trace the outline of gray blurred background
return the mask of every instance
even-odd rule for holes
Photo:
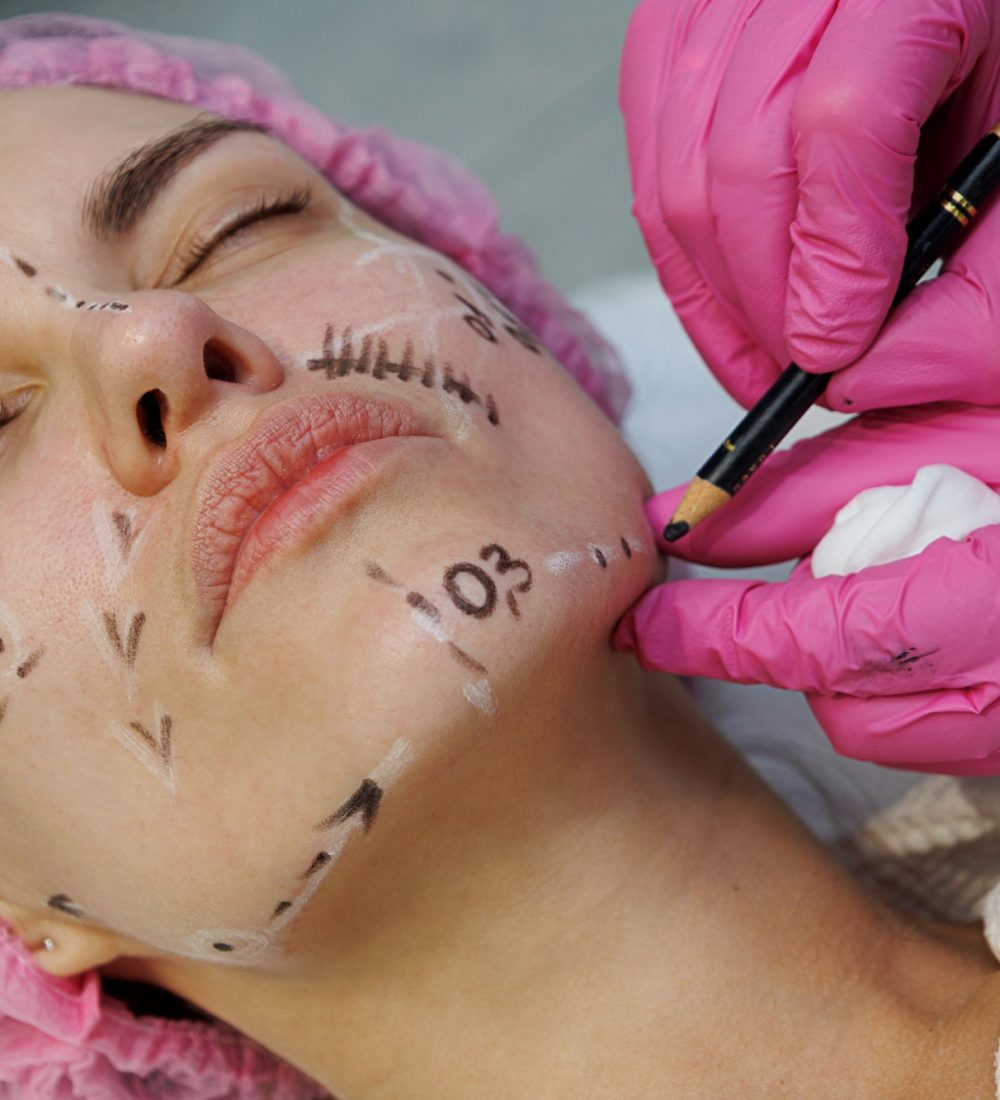
[[[307,99],[334,116],[358,124],[382,124],[401,134],[448,150],[484,179],[498,200],[503,228],[523,236],[538,255],[544,274],[565,292],[606,275],[647,268],[646,252],[629,212],[630,196],[622,126],[617,104],[617,68],[625,27],[636,0],[498,0],[284,0],[53,0],[49,3],[0,0],[0,18],[37,11],[60,10],[112,19],[160,32],[218,38],[250,47],[281,67]]]

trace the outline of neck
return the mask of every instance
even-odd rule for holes
[[[236,1026],[322,1083],[341,1100],[505,1099],[513,1095],[641,1097],[677,1093],[708,1095],[739,1080],[741,1097],[813,1094],[816,1080],[831,1082],[824,1097],[919,1097],[913,1060],[932,1023],[941,1035],[981,995],[985,964],[904,925],[866,897],[733,753],[672,681],[643,674],[625,658],[604,658],[566,687],[561,708],[532,709],[527,692],[512,745],[481,737],[399,779],[396,801],[408,783],[406,820],[390,823],[388,803],[377,831],[342,855],[335,884],[317,893],[290,948],[307,965],[292,978],[164,959],[151,961],[147,976]],[[885,1052],[860,1066],[857,1050]]]

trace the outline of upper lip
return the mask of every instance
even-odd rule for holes
[[[204,471],[197,490],[190,550],[190,563],[196,589],[206,617],[209,636],[213,638],[224,611],[239,549],[252,524],[268,505],[324,458],[340,447],[392,436],[437,436],[409,405],[341,391],[336,394],[317,394],[291,399],[271,407],[259,416],[251,429],[224,449]]]

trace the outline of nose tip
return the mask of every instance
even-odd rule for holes
[[[98,343],[92,375],[97,378],[97,403],[102,413],[105,448],[120,479],[134,491],[150,492],[177,464],[165,461],[176,449],[173,441],[225,397],[224,387],[238,387],[247,393],[265,393],[283,382],[285,372],[271,348],[252,332],[219,316],[204,302],[183,292],[154,290],[135,293],[130,299],[130,311],[101,321],[102,337]]]

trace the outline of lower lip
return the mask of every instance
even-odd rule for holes
[[[223,615],[247,584],[260,565],[269,560],[280,549],[302,549],[324,532],[330,520],[340,514],[371,485],[372,477],[403,448],[428,437],[393,436],[370,441],[339,447],[309,470],[305,475],[276,497],[253,523],[244,536],[236,555],[233,572],[223,609]]]

